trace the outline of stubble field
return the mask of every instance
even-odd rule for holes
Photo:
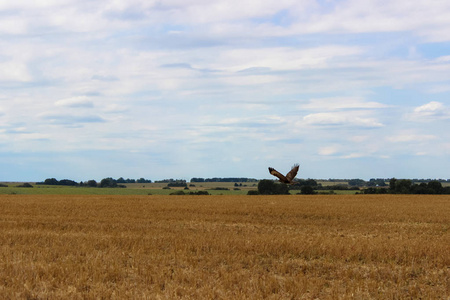
[[[303,196],[179,196],[33,195],[0,195],[0,295],[5,299],[255,299],[450,299],[450,200],[448,196],[391,195],[381,196],[363,195]]]

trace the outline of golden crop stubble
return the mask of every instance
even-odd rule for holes
[[[7,298],[44,298],[55,299],[63,297],[80,298],[178,298],[265,298],[338,298],[356,296],[364,298],[406,297],[443,298],[449,294],[449,199],[443,196],[161,196],[25,196],[13,195],[0,198],[1,253],[0,280],[0,293]]]

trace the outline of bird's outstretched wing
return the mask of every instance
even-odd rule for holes
[[[277,177],[281,182],[288,183],[289,181],[286,177],[279,172],[273,168],[269,167],[268,169],[269,169],[270,174]]]
[[[290,183],[294,179],[297,174],[299,169],[299,165],[297,164],[295,164],[290,171],[286,176],[286,178]]]

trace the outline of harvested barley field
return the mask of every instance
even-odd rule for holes
[[[277,196],[168,196],[2,195],[0,201],[0,294],[3,299],[263,299],[450,299],[450,200],[448,196],[391,195]]]

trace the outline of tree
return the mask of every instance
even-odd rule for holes
[[[315,194],[315,192],[312,186],[308,185],[305,185],[301,187],[301,194],[306,194],[310,195]]]
[[[389,185],[390,193],[395,193],[396,184],[397,180],[396,178],[392,178],[391,180],[390,178]]]
[[[171,182],[166,185],[169,187],[187,187],[187,183],[185,182]]]
[[[380,178],[374,179],[375,178],[371,178],[367,184],[367,186],[372,187],[377,187],[375,186],[383,187],[388,185],[386,184],[384,179]]]
[[[204,178],[193,178],[189,181],[192,182],[204,182],[205,181]]]
[[[117,187],[117,183],[113,178],[109,177],[110,178],[106,178],[102,179],[99,186],[102,188],[109,187]]]
[[[393,177],[390,181],[390,192],[396,194],[410,194],[412,191],[412,181],[408,179],[402,179],[398,180],[394,178]]]
[[[366,182],[364,180],[360,179],[350,179],[348,182],[349,185],[352,186],[365,186],[366,184]]]
[[[90,187],[97,187],[97,182],[94,180],[90,180],[88,181],[87,182],[87,186]]]
[[[383,188],[369,187],[365,189],[363,189],[362,193],[365,194],[386,194],[388,190],[389,189]]]
[[[44,183],[44,184],[49,185],[58,185],[59,183],[57,179],[53,178],[49,178],[45,180]]]
[[[58,184],[61,185],[73,186],[77,186],[78,184],[78,183],[72,180],[67,179],[64,179],[60,180]]]
[[[313,187],[313,188],[318,186],[317,180],[311,179],[303,180],[305,179],[295,180],[294,184],[289,187],[292,190],[301,190],[302,185],[303,186],[309,186]]]
[[[29,183],[24,183],[20,185],[17,185],[17,187],[28,188],[33,188],[33,186]]]
[[[249,190],[247,194],[248,195],[259,195],[259,192],[256,190]]]
[[[261,180],[258,184],[258,191],[260,194],[267,195],[285,194],[289,194],[289,190],[286,184],[282,183],[275,183],[274,181],[270,180]]]
[[[442,184],[438,181],[436,180],[432,180],[434,181],[430,181],[427,186],[428,186],[429,189],[433,191],[434,194],[441,194],[443,190]]]

